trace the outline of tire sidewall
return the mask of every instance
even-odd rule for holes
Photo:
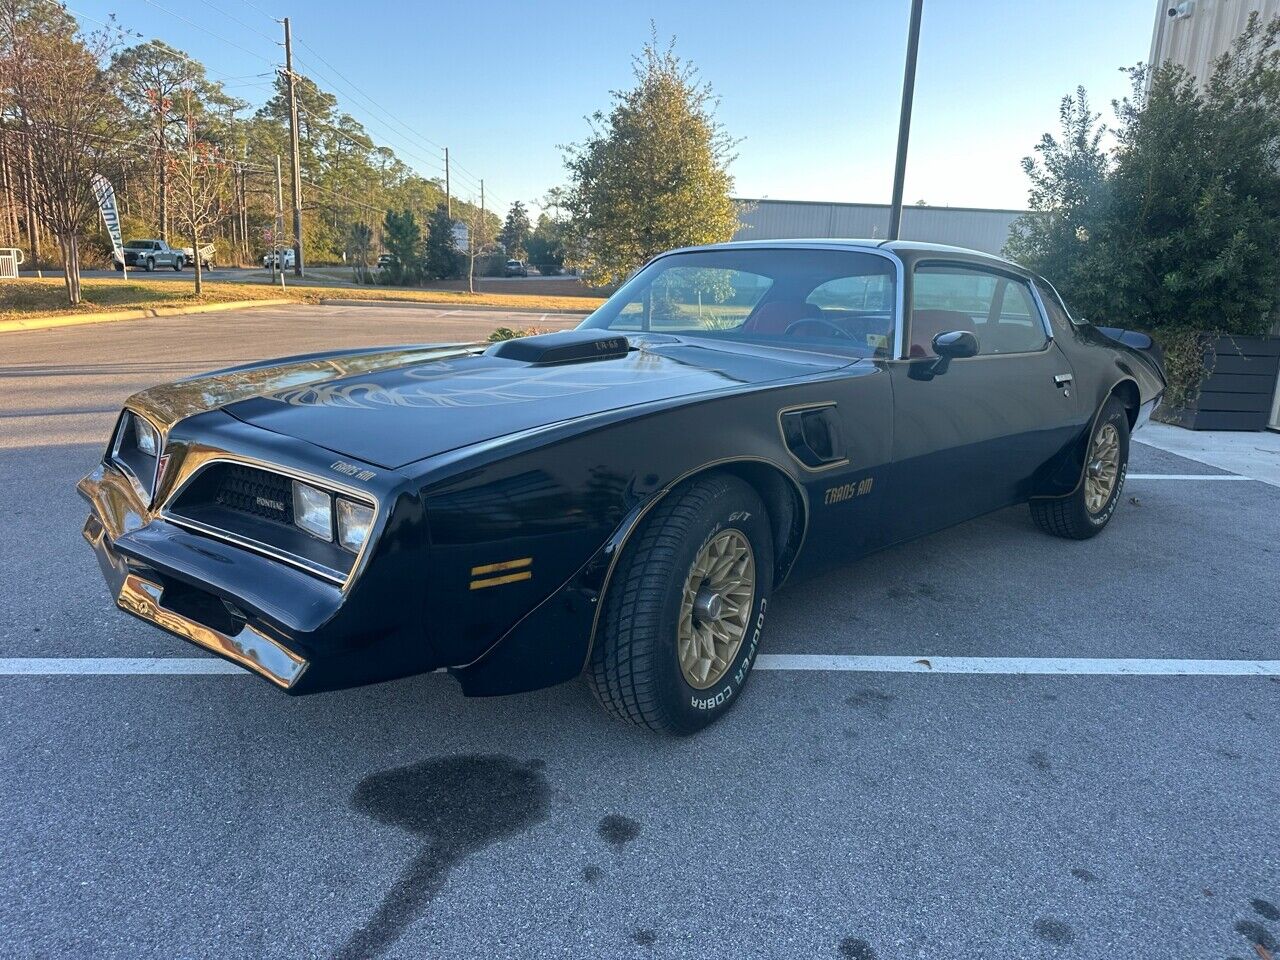
[[[1094,439],[1105,424],[1112,423],[1116,428],[1119,437],[1120,453],[1120,461],[1117,473],[1117,481],[1109,499],[1103,510],[1095,514],[1088,510],[1084,482],[1082,478],[1079,496],[1080,513],[1085,522],[1096,530],[1100,530],[1108,524],[1116,509],[1126,480],[1130,446],[1130,433],[1127,413],[1125,407],[1113,399],[1109,399],[1090,435],[1089,444],[1091,450]],[[1087,465],[1088,450],[1086,450],[1086,469]]]
[[[732,483],[689,531],[689,535],[676,561],[662,604],[658,646],[658,660],[664,673],[660,687],[665,713],[674,723],[678,732],[693,732],[709,724],[733,705],[741,694],[755,661],[766,620],[772,590],[773,558],[772,536],[768,517],[758,497],[744,484]],[[679,614],[685,580],[699,551],[715,537],[730,528],[743,532],[750,544],[756,569],[756,592],[745,638],[725,676],[708,688],[698,689],[688,683],[680,667],[678,651]]]

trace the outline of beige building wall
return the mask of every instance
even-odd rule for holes
[[[1149,62],[1153,64],[1171,60],[1181,65],[1202,81],[1208,78],[1215,60],[1228,50],[1235,38],[1244,30],[1250,13],[1257,11],[1267,20],[1280,14],[1280,0],[1162,0],[1156,4],[1156,16]]]

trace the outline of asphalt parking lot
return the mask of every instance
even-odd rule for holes
[[[466,700],[439,674],[313,698],[288,698],[246,675],[0,675],[0,957],[824,957],[869,960],[996,957],[1269,959],[1280,947],[1280,675],[1122,675],[937,672],[920,663],[914,671],[762,669],[727,719],[694,739],[668,740],[608,719],[581,683],[499,700]],[[1253,480],[1211,480],[1225,471],[1136,443],[1120,511],[1101,538],[1074,544],[1038,534],[1024,508],[1007,510],[787,588],[774,600],[764,652],[782,666],[788,656],[1239,661],[1280,661],[1280,487]],[[569,326],[565,318],[368,308],[294,308],[8,334],[0,338],[1,658],[200,658],[197,650],[114,611],[80,530],[85,512],[73,486],[98,457],[122,398],[142,386],[233,362],[336,345],[460,339],[503,325]]]

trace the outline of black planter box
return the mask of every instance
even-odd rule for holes
[[[1249,336],[1218,337],[1206,345],[1204,353],[1205,374],[1195,399],[1181,409],[1174,411],[1162,406],[1155,415],[1159,420],[1196,430],[1260,431],[1267,428],[1280,370],[1280,338]]]

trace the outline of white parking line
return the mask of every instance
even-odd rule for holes
[[[1129,480],[1192,480],[1221,481],[1249,481],[1254,478],[1233,474],[1206,475],[1198,474],[1180,474],[1176,475],[1156,474],[1146,474],[1128,473],[1125,478]]]
[[[837,655],[763,654],[757,658],[756,669],[765,670],[944,673],[983,674],[1164,676],[1280,676],[1280,660],[1197,660],[1175,659],[966,657],[857,656]]]
[[[756,670],[775,671],[932,673],[1015,675],[1213,676],[1280,676],[1280,660],[1198,660],[1172,659],[1070,658],[947,657],[762,654],[756,660]],[[163,675],[252,675],[235,664],[212,658],[172,658],[0,658],[0,675],[21,676],[48,675],[80,676],[85,675],[154,676]]]
[[[250,674],[235,664],[215,658],[0,658],[0,675],[175,675]]]

